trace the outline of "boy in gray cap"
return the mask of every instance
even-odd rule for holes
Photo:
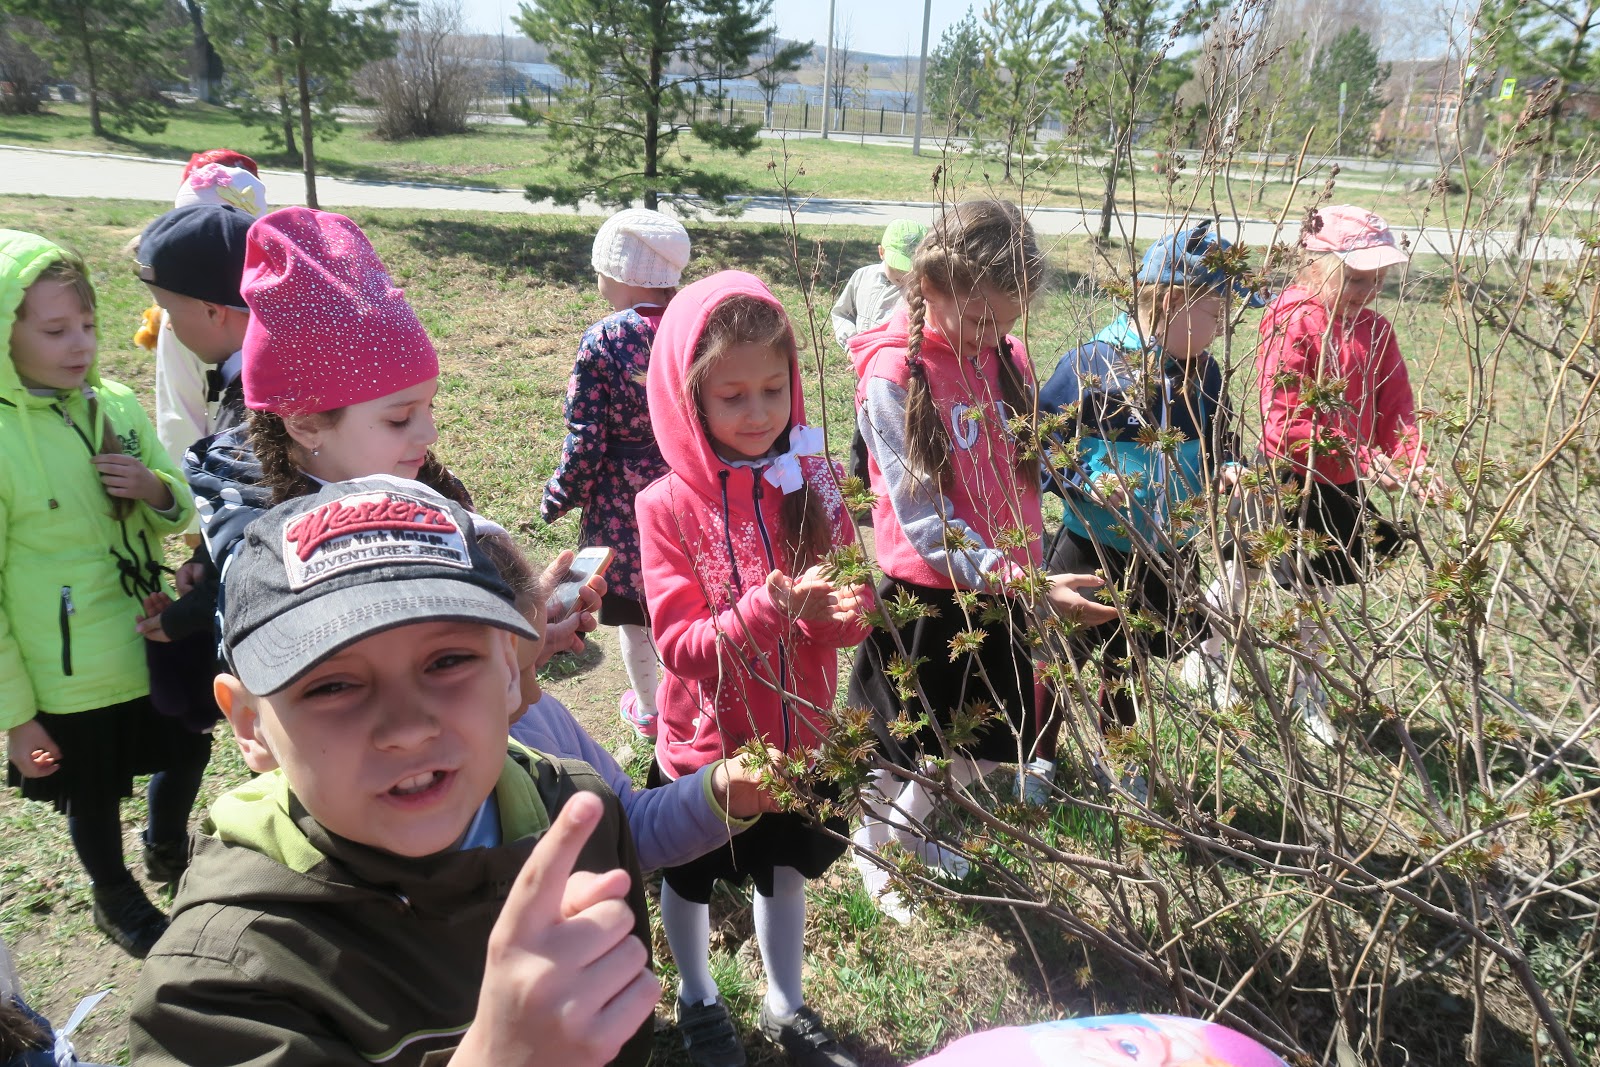
[[[331,485],[278,506],[253,524],[229,562],[223,641],[229,672],[217,678],[217,696],[248,766],[260,775],[213,803],[174,906],[171,926],[146,960],[131,1020],[131,1060],[144,1065],[244,1064],[468,1065],[546,1062],[578,1067],[647,1062],[659,985],[649,967],[647,911],[632,845],[616,799],[586,764],[551,758],[506,739],[507,722],[521,707],[517,643],[540,640],[478,542],[471,514],[418,483],[379,476]]]

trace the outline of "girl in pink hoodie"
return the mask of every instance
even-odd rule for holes
[[[1302,618],[1300,636],[1314,667],[1325,661],[1325,646],[1334,636],[1327,628],[1326,611],[1333,603],[1335,586],[1364,582],[1375,565],[1404,548],[1406,532],[1372,508],[1367,488],[1409,492],[1426,504],[1441,495],[1444,487],[1428,466],[1417,423],[1413,390],[1392,324],[1372,308],[1389,268],[1408,260],[1385,221],[1373,212],[1353,206],[1327,206],[1314,213],[1300,235],[1306,258],[1294,281],[1268,306],[1260,325],[1261,341],[1256,360],[1263,425],[1261,450],[1265,457],[1280,464],[1295,495],[1281,500],[1291,513],[1281,516],[1267,506],[1281,501],[1240,500],[1245,526],[1285,522],[1319,538],[1321,550],[1292,553],[1272,564],[1277,583],[1321,604]],[[1337,735],[1326,713],[1326,695],[1314,669],[1296,669],[1290,704],[1308,733],[1322,744],[1332,744]],[[1209,594],[1213,603],[1239,616],[1245,612],[1247,586],[1256,574],[1238,558],[1229,562]],[[1210,674],[1225,680],[1227,667],[1218,659]]]
[[[856,657],[849,695],[851,707],[869,707],[884,756],[901,767],[934,773],[930,759],[948,759],[954,783],[963,787],[1001,763],[1027,764],[1037,755],[1031,610],[1048,605],[1091,625],[1117,618],[1116,608],[1084,598],[1078,591],[1102,584],[1091,575],[1053,575],[1042,588],[1033,582],[1043,561],[1039,459],[1018,444],[1017,427],[1036,420],[1035,378],[1026,348],[1011,332],[1044,284],[1048,269],[1030,226],[1015,205],[987,199],[960,203],[946,210],[917,248],[905,285],[907,306],[886,325],[852,339],[851,354],[859,373],[857,422],[869,451],[876,552],[885,577],[877,592],[880,603],[921,605],[921,615],[890,629],[875,629]],[[904,922],[910,914],[892,889],[884,865],[868,858],[892,840],[956,877],[967,871],[967,860],[927,839],[935,794],[884,767],[877,772],[862,825],[856,832],[857,864],[869,892],[887,914]],[[914,663],[917,693],[907,698],[904,664]]]
[[[659,688],[654,781],[676,780],[755,741],[801,759],[822,745],[835,695],[838,649],[862,642],[869,629],[861,619],[871,595],[866,587],[837,588],[821,576],[820,560],[854,534],[838,488],[843,471],[823,457],[823,435],[806,423],[794,332],[781,305],[763,283],[745,272],[726,271],[692,284],[674,298],[657,329],[647,387],[652,426],[669,470],[637,497],[644,590],[665,676]],[[844,850],[844,821],[830,819],[827,832],[800,813],[769,814],[716,852],[664,872],[661,917],[680,975],[678,1023],[685,1046],[695,1064],[744,1064],[744,1053],[709,967],[709,899],[715,881],[755,881],[755,929],[769,985],[761,1013],[761,1030],[801,1064],[854,1064],[802,999],[804,880],[819,877]]]

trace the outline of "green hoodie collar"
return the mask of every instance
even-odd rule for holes
[[[297,873],[308,874],[326,859],[328,832],[315,822],[292,795],[282,770],[272,770],[224,794],[214,802],[202,831],[227,845],[236,845],[266,856]],[[551,820],[528,767],[545,758],[513,739],[494,792],[502,829],[503,844],[544,833]]]

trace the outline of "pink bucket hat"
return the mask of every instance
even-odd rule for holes
[[[245,403],[250,409],[293,415],[326,411],[387,396],[439,376],[437,354],[418,318],[355,223],[339,214],[294,207],[276,211],[254,222],[248,233],[241,293],[252,311],[242,347]]]
[[[1348,267],[1357,270],[1371,270],[1406,262],[1408,257],[1398,246],[1394,235],[1383,218],[1368,210],[1349,205],[1338,205],[1318,209],[1301,233],[1301,242],[1306,251],[1337,254]]]

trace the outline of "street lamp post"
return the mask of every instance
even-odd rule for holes
[[[926,71],[931,11],[931,0],[925,0],[918,79],[916,116],[913,143],[913,155],[920,155],[920,151],[925,105]]]

